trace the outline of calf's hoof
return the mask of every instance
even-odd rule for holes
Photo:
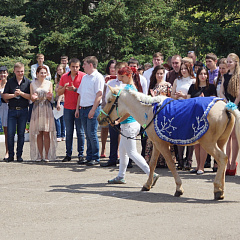
[[[221,190],[220,192],[215,192],[214,195],[214,199],[217,200],[223,200],[224,198],[224,194]]]
[[[143,186],[141,190],[142,191],[149,191],[151,189],[146,188],[148,187]]]
[[[176,191],[174,195],[175,197],[179,197],[184,194],[183,193],[182,191]]]

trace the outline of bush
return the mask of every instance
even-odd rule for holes
[[[20,62],[24,64],[25,68],[25,76],[29,78],[31,77],[30,74],[30,69],[29,64],[31,60],[21,57],[8,57],[4,56],[6,57],[0,57],[0,66],[6,66],[8,69],[9,74],[9,78],[12,78],[14,76],[13,72],[14,68],[14,64],[17,62]]]

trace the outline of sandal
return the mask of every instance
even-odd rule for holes
[[[198,170],[197,173],[197,175],[201,175],[205,173],[204,172],[203,170]]]

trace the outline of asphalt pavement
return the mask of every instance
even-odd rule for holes
[[[240,177],[237,173],[236,177],[226,176],[225,200],[219,201],[213,201],[213,180],[215,176],[211,169],[205,169],[205,173],[199,176],[185,171],[179,171],[185,192],[181,198],[174,197],[175,187],[174,179],[168,169],[155,169],[161,176],[155,186],[148,192],[140,192],[141,188],[148,178],[135,164],[133,168],[127,170],[126,179],[127,183],[122,185],[110,185],[106,181],[118,175],[118,166],[105,168],[98,166],[90,167],[77,164],[76,138],[74,139],[73,156],[71,162],[63,163],[61,161],[65,155],[65,142],[59,142],[57,150],[58,160],[47,163],[38,163],[30,161],[29,146],[27,141],[24,146],[23,163],[12,162],[8,163],[0,161],[0,239],[7,240],[67,239],[77,240],[86,239],[118,239],[174,239],[239,239],[240,229],[239,225],[240,213]],[[0,160],[4,155],[4,143],[0,143]],[[109,140],[107,146],[107,156],[109,153]],[[140,142],[138,141],[138,149],[141,150]]]

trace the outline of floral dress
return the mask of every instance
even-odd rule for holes
[[[40,155],[37,144],[37,135],[38,135],[40,131],[49,132],[50,140],[50,146],[48,155],[48,159],[51,160],[55,160],[56,158],[56,148],[57,146],[56,131],[54,118],[51,104],[49,100],[47,100],[46,95],[49,91],[51,86],[51,82],[47,80],[44,80],[44,84],[40,87],[37,86],[36,81],[38,80],[33,80],[32,83],[33,91],[38,94],[38,100],[36,100],[33,104],[33,108],[30,123],[29,133],[30,141],[30,152],[31,160],[36,160],[40,158]]]
[[[156,84],[154,88],[153,89],[155,96],[162,95],[169,97],[171,96],[172,89],[172,85],[170,83],[166,82],[162,83],[164,84]],[[152,142],[148,139],[147,140],[145,152],[145,159],[147,163],[149,163],[151,158],[153,147],[153,146]],[[163,168],[167,167],[165,160],[162,154],[160,153],[157,163],[157,166],[155,166],[159,168]],[[170,149],[172,157],[174,160],[175,161],[176,159],[174,149],[173,145],[172,147],[171,145]]]

